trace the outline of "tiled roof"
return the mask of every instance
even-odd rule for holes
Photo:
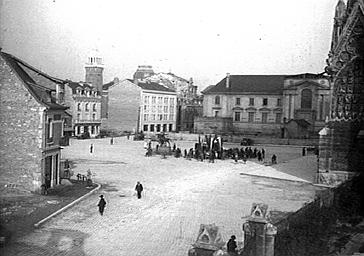
[[[148,90],[161,91],[172,92],[176,92],[158,83],[152,82],[138,82],[138,84],[137,85],[143,89]]]
[[[203,92],[205,94],[228,93],[226,94],[233,93],[233,94],[240,93],[242,94],[247,93],[274,94],[282,94],[283,90],[284,80],[285,76],[281,75],[230,75],[230,85],[228,89],[226,86],[226,77],[214,86],[206,88]]]
[[[102,86],[103,90],[108,90],[109,88],[110,87],[114,85],[115,83],[116,82],[112,81],[108,83],[107,83]]]
[[[4,52],[0,52],[1,55],[13,70],[24,83],[26,87],[36,100],[47,107],[53,109],[67,109],[69,108],[56,103],[56,101],[51,95],[51,91],[55,90],[55,84],[62,84],[64,81],[50,76],[38,70],[27,64],[21,60],[11,55]]]

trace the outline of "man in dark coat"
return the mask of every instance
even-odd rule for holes
[[[103,214],[106,203],[106,202],[103,197],[103,195],[100,195],[100,200],[97,206],[99,207],[99,211],[102,217]]]
[[[227,244],[227,252],[231,255],[236,255],[236,252],[237,244],[235,240],[236,239],[235,235],[232,235]]]
[[[136,185],[135,189],[137,192],[137,198],[140,199],[141,198],[141,194],[143,190],[143,188],[142,184],[138,181]]]

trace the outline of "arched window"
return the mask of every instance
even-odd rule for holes
[[[96,111],[96,103],[94,103],[93,106],[93,111]]]
[[[301,96],[301,108],[306,109],[311,109],[312,107],[312,91],[309,89],[304,89],[303,91],[302,89]]]
[[[77,110],[80,111],[81,111],[81,103],[78,103],[77,106]]]
[[[87,102],[85,105],[85,111],[89,111],[89,104]]]
[[[220,96],[215,96],[215,105],[220,105]]]

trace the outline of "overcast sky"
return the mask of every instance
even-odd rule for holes
[[[219,1],[207,0],[89,0],[0,0],[0,27],[1,31],[0,44],[4,51],[10,53],[49,74],[63,79],[84,80],[84,65],[91,50],[97,48],[105,61],[104,84],[116,77],[122,78],[131,78],[138,65],[145,64],[152,65],[155,72],[170,72],[187,79],[191,76],[200,88],[219,82],[228,72],[232,74],[272,74],[319,73],[323,71],[330,45],[335,4],[338,0],[223,0]]]

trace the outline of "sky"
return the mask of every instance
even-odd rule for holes
[[[90,53],[97,49],[104,62],[104,84],[117,77],[120,79],[131,78],[139,65],[152,65],[155,72],[171,72],[188,80],[191,76],[200,90],[209,85],[218,83],[228,73],[236,75],[319,73],[323,72],[330,47],[334,13],[337,0],[218,0],[89,0],[0,0],[0,46],[4,52],[12,54],[33,66],[55,77],[77,81],[85,81],[84,66]]]

